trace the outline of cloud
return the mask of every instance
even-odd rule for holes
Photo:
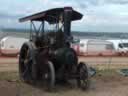
[[[116,4],[128,4],[128,0],[106,0],[106,2]]]
[[[0,25],[2,26],[19,27],[23,27],[27,25],[25,24],[20,24],[18,21],[19,18],[30,15],[34,13],[39,12],[43,10],[46,10],[50,8],[61,7],[67,6],[71,6],[76,10],[84,14],[84,16],[82,20],[75,22],[73,22],[73,30],[82,30],[80,31],[96,30],[100,31],[101,30],[106,30],[113,31],[117,30],[127,31],[126,25],[127,27],[128,23],[128,10],[127,12],[128,6],[128,0],[53,0],[55,1],[49,0],[18,0],[20,1],[14,0],[1,0],[0,2],[1,6],[0,11],[0,21],[2,22]],[[117,29],[116,27],[117,25]]]
[[[3,14],[1,11],[0,15],[0,19],[15,19],[21,17],[22,17],[22,15],[10,14],[9,14],[5,12]]]
[[[89,9],[90,11],[89,10],[88,15],[90,17],[94,17],[96,20],[97,22],[98,18],[101,22],[102,20],[104,24],[105,22],[103,21],[108,21],[108,24],[117,23],[117,21],[120,21],[118,23],[125,23],[123,22],[128,21],[128,14],[127,9],[128,7],[126,6],[121,5],[117,5],[111,4],[112,5],[107,5],[101,6],[94,8],[93,7]]]

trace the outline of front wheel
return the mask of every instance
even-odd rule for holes
[[[46,85],[48,88],[48,90],[50,90],[54,88],[55,84],[55,70],[52,62],[48,61],[46,71],[44,74],[45,82],[46,80]]]
[[[78,88],[79,86],[82,90],[86,90],[89,86],[89,78],[88,69],[85,63],[81,62],[78,66],[78,71],[79,77],[77,78],[77,82]]]

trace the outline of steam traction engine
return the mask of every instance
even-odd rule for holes
[[[71,34],[71,22],[82,18],[82,14],[74,10],[70,7],[65,7],[63,8],[56,8],[48,10],[29,16],[22,18],[19,20],[20,22],[29,21],[31,25],[30,38],[29,42],[24,43],[20,51],[19,62],[19,70],[20,78],[24,81],[28,83],[36,82],[37,80],[41,80],[45,82],[46,82],[48,88],[52,88],[54,87],[56,83],[69,80],[74,78],[77,82],[77,83],[80,88],[85,89],[88,87],[88,72],[86,64],[82,62],[78,63],[78,58],[76,53],[70,46],[73,40],[73,38]],[[48,28],[48,24],[52,26],[54,30],[48,29]],[[35,22],[38,22],[37,26],[35,26]],[[39,29],[37,31],[37,27],[38,25]],[[46,27],[47,29],[44,28]]]

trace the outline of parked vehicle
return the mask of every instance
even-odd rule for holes
[[[28,41],[28,39],[23,38],[19,37],[7,36],[5,37],[3,37],[0,42],[0,51],[2,55],[10,55],[8,56],[12,55],[16,55],[15,56],[19,53],[21,47],[24,42]]]
[[[114,55],[115,54],[115,50],[113,45],[114,44],[108,41],[95,39],[82,39],[80,40],[79,51],[81,55]]]
[[[108,40],[106,41],[112,42],[116,51],[118,55],[128,55],[128,40],[123,40],[119,39],[121,40]]]

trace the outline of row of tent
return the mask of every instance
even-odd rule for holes
[[[73,47],[78,54],[79,55],[89,56],[89,55],[93,56],[91,55],[108,55],[106,56],[113,55],[128,55],[128,40],[116,40],[118,39],[114,40],[108,40],[92,39],[80,39],[80,41],[78,42],[74,42],[72,45],[72,49]]]
[[[19,37],[9,36],[5,36],[7,37],[3,37],[0,41],[0,53],[1,55],[10,56],[17,56],[19,53],[20,49],[23,44],[23,43],[28,41],[28,39]]]
[[[79,39],[81,40],[77,40],[72,43],[71,46],[77,53],[79,55],[86,55],[84,56],[93,55],[128,55],[128,40],[109,40],[93,39]],[[19,37],[9,36],[5,36],[7,37],[3,37],[0,41],[0,54],[5,55],[15,55],[15,56],[19,53],[20,49],[23,44],[23,43],[28,41],[28,39]]]

